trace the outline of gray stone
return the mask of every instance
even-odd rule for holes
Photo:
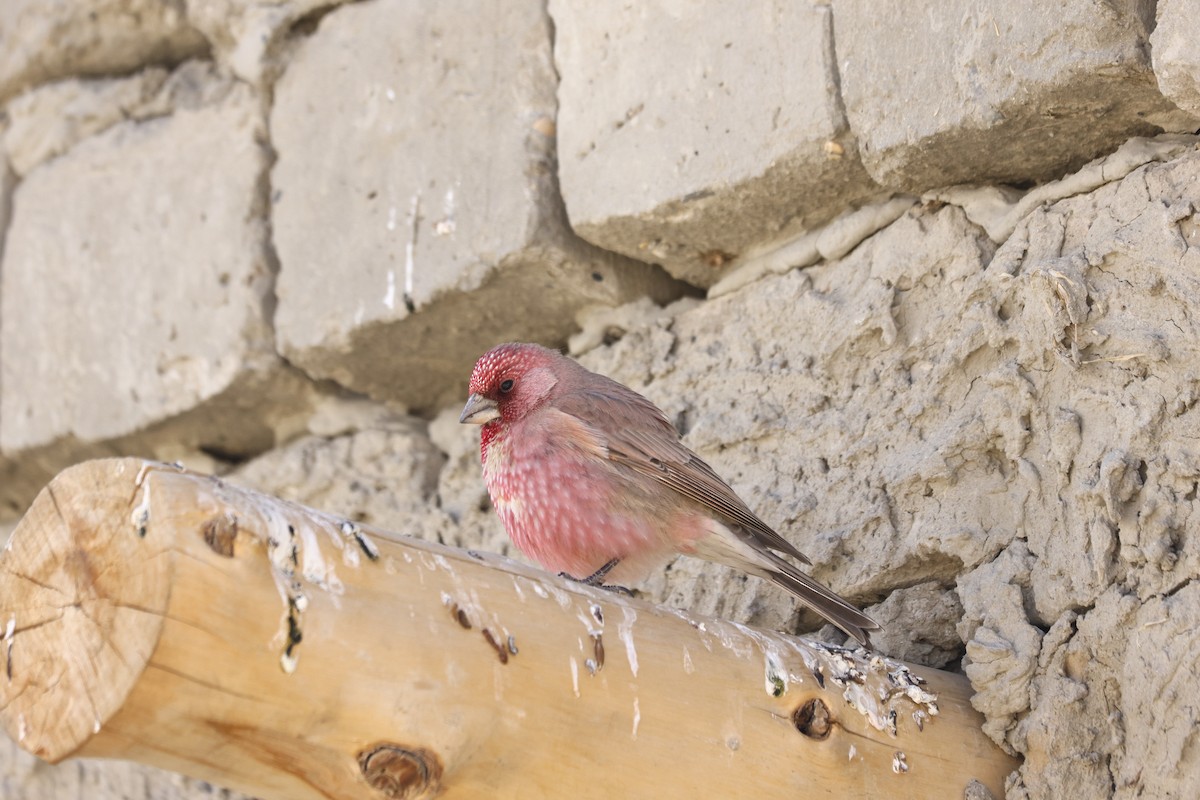
[[[127,78],[83,80],[75,79],[52,83],[24,92],[9,103],[7,109],[9,124],[3,135],[3,143],[16,174],[24,176],[40,163],[66,152],[71,146],[124,120],[139,117],[139,112],[158,92],[169,74],[164,69],[152,68]]]
[[[4,253],[4,240],[9,226],[12,194],[16,178],[2,149],[0,149],[0,254]],[[0,479],[8,478],[10,483],[19,467],[0,452]],[[19,512],[24,507],[22,502],[13,503],[8,508],[3,496],[4,492],[0,490],[0,519]],[[1,428],[4,411],[2,399],[3,393],[3,371],[0,369],[0,426]],[[3,311],[0,305],[0,340],[2,340],[2,329]],[[29,498],[33,497],[32,492],[27,492]]]
[[[0,255],[4,250],[4,241],[10,221],[12,206],[12,196],[18,181],[17,177],[11,167],[11,163],[4,151],[0,147]],[[0,135],[3,135],[4,128],[0,126]]]
[[[304,437],[253,460],[227,476],[228,480],[361,523],[411,535],[435,538],[439,525],[429,521],[437,518],[437,506],[434,497],[444,457],[431,443],[419,421],[395,417],[371,429],[328,438],[315,436]]]
[[[573,228],[586,239],[611,250],[665,266],[674,275],[705,288],[718,280],[730,262],[750,250],[815,226],[878,190],[863,169],[838,96],[829,6],[774,2],[750,12],[736,4],[699,0],[670,4],[592,5],[551,0],[550,8],[556,24],[555,57],[560,75],[559,154],[563,194]]]
[[[209,46],[203,36],[186,22],[184,0],[5,0],[0,7],[0,102],[24,89],[58,78],[128,72],[148,64],[177,63],[203,54]]]
[[[882,626],[882,631],[872,635],[872,644],[881,651],[901,660],[940,669],[961,658],[964,646],[956,631],[956,627],[963,614],[963,608],[954,592],[943,588],[932,582],[894,590],[882,603],[865,610]]]
[[[305,383],[275,357],[268,315],[272,276],[261,214],[265,164],[261,108],[247,87],[226,83],[219,101],[146,122],[118,124],[30,173],[17,189],[0,280],[0,446],[11,458],[23,454],[33,461],[61,443],[117,443],[142,431],[165,447],[194,445],[233,455],[252,453],[270,446],[291,415],[302,413],[307,404]]]
[[[1055,178],[1116,147],[1127,138],[1195,124],[1158,93],[1147,55],[1152,5],[1129,0],[1098,5],[1088,0],[1070,0],[1055,7],[1053,14],[1020,4],[963,0],[910,3],[901,8],[883,7],[870,0],[834,0],[834,26],[846,112],[868,172],[884,186],[916,192],[949,184],[1034,181]]]
[[[273,0],[265,3],[260,0],[187,0],[186,6],[188,22],[204,33],[212,45],[215,59],[239,77],[256,87],[265,88],[282,68],[288,38],[293,26],[347,0]]]
[[[1153,67],[1159,88],[1166,97],[1195,118],[1200,118],[1200,42],[1196,35],[1196,24],[1200,17],[1200,0],[1159,0],[1156,7],[1157,24],[1150,38]],[[1193,130],[1200,128],[1200,119],[1193,126]]]
[[[153,66],[127,78],[99,79],[72,79],[53,83],[30,90],[13,99],[6,108],[9,123],[3,134],[3,143],[16,173],[23,177],[40,164],[64,153],[80,141],[100,133],[121,122],[167,116],[179,110],[193,111],[219,103],[229,90],[230,83],[211,62],[187,61],[171,72]]]
[[[616,305],[646,293],[664,299],[679,292],[662,270],[616,257],[582,242],[568,230],[556,188],[554,154],[555,77],[550,57],[551,25],[541,5],[533,0],[493,7],[486,13],[467,3],[420,4],[385,0],[339,8],[324,17],[315,33],[301,45],[277,88],[270,130],[280,158],[271,175],[275,193],[273,227],[281,267],[275,320],[282,354],[314,376],[333,379],[354,390],[428,411],[462,396],[474,360],[495,342],[516,338],[561,343],[573,329],[575,312],[590,305]]]
[[[206,782],[140,764],[112,759],[71,759],[54,767],[21,749],[7,737],[0,737],[0,795],[7,800],[41,800],[67,798],[79,798],[119,800],[253,800],[236,792],[215,788]]]

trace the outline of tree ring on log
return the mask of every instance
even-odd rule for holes
[[[4,670],[8,679],[0,682],[0,707],[5,708],[4,727],[8,735],[28,751],[53,764],[68,756],[97,732],[122,705],[139,678],[161,634],[169,594],[173,562],[164,537],[152,526],[149,478],[157,466],[134,458],[117,461],[89,462],[61,473],[37,496],[22,522],[23,535],[12,539],[0,565],[1,628],[7,629]],[[131,496],[128,483],[114,481],[116,474],[138,475]]]

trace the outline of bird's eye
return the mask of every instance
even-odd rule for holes
[[[500,393],[508,393],[513,388],[514,382],[512,379],[506,379],[500,384],[499,389]]]

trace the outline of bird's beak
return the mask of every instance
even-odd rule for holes
[[[481,425],[499,417],[500,413],[495,402],[477,393],[472,393],[469,398],[460,416],[460,423]]]

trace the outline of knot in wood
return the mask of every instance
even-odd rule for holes
[[[792,721],[795,727],[801,734],[816,740],[822,740],[828,737],[833,723],[832,716],[829,709],[820,698],[812,698],[798,707],[792,715]]]
[[[439,791],[443,768],[440,760],[436,754],[424,748],[412,748],[392,743],[383,742],[364,749],[358,755],[358,764],[367,783],[386,797],[396,800],[426,800],[435,796]]]
[[[206,521],[202,527],[202,533],[205,543],[216,553],[225,557],[234,557],[234,544],[238,534],[238,524],[237,517],[231,514],[219,514]]]

